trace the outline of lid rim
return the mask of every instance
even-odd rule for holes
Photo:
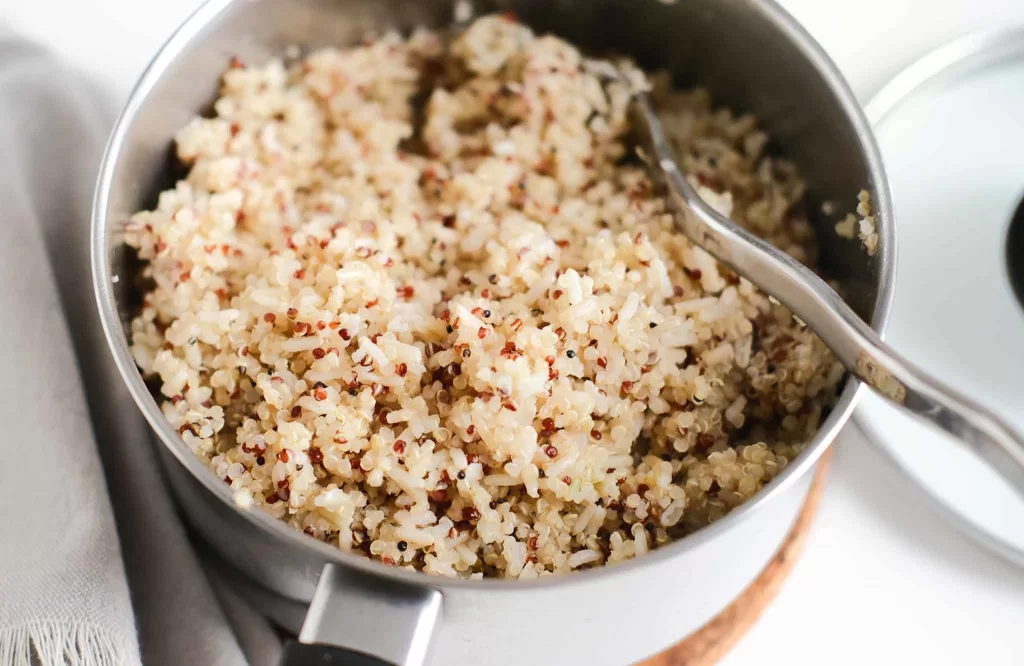
[[[1024,24],[976,31],[948,42],[930,51],[899,72],[880,88],[865,105],[865,113],[876,133],[881,124],[908,101],[930,86],[948,83],[959,75],[968,75],[1005,60],[1024,57]],[[927,501],[930,511],[989,552],[1016,566],[1024,567],[1024,548],[1008,541],[971,520],[943,499],[942,495],[926,484],[883,442],[885,438],[869,420],[867,403],[861,402],[851,419],[874,449],[904,478],[909,479]],[[894,208],[898,214],[899,204],[894,193]]]
[[[1007,28],[1003,27],[972,32],[946,43],[930,51],[900,71],[885,83],[863,107],[870,124],[874,128],[911,97],[930,84],[935,84],[965,69],[974,69],[998,62],[1014,55],[1024,55],[1024,23]]]
[[[1024,550],[970,521],[964,515],[953,508],[918,480],[908,467],[883,444],[877,430],[870,425],[864,415],[864,408],[860,407],[850,419],[875,451],[881,454],[890,465],[905,478],[909,479],[926,499],[928,510],[987,550],[1014,565],[1024,567]]]

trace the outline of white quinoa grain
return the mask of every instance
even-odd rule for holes
[[[311,536],[394,565],[446,576],[531,578],[628,559],[705,526],[754,494],[796,456],[833,400],[841,372],[827,348],[784,309],[687,241],[641,166],[627,160],[627,89],[602,85],[581,67],[581,53],[561,39],[538,36],[504,16],[479,18],[451,43],[434,33],[388,34],[355,48],[318,50],[293,65],[234,66],[226,72],[213,117],[193,119],[176,137],[189,176],[161,195],[155,209],[133,215],[126,239],[145,263],[142,275],[153,285],[132,325],[132,351],[142,373],[160,380],[164,415],[185,441],[233,490],[238,505],[266,511]],[[671,92],[662,77],[652,77],[655,97],[683,165],[710,203],[803,262],[814,262],[814,238],[799,206],[805,187],[793,166],[763,152],[767,139],[751,117],[713,109],[705,91]],[[413,107],[426,92],[422,115]]]
[[[870,202],[870,193],[863,189],[858,195],[857,215],[850,213],[841,221],[835,225],[835,231],[841,237],[848,239],[859,238],[869,256],[873,256],[877,250],[879,239]]]

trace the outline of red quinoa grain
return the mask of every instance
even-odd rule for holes
[[[250,67],[235,59],[221,89],[232,117],[196,118],[176,137],[190,188],[163,192],[159,207],[126,221],[125,237],[145,264],[141,312],[130,328],[139,367],[169,395],[165,409],[189,447],[229,485],[238,503],[256,504],[324,542],[389,563],[438,575],[535,576],[597,566],[661,546],[729,512],[790,464],[836,398],[834,358],[809,330],[763,311],[764,295],[706,257],[696,256],[642,167],[620,158],[631,146],[627,93],[578,66],[580,53],[554,37],[538,41],[524,25],[485,15],[457,35],[368,38],[363,51],[325,50],[292,63]],[[701,93],[660,98],[670,138],[693,163],[700,193],[752,214],[751,227],[797,258],[813,256],[814,238],[806,230],[801,177],[782,155],[761,154],[765,138],[749,119],[718,109]],[[474,68],[482,44],[500,44],[505,69]],[[585,122],[572,109],[592,109],[589,91],[602,88],[609,93]],[[415,107],[443,84],[446,103]],[[415,126],[417,155],[400,142]]]

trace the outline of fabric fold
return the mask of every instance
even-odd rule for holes
[[[54,87],[56,73],[39,50],[0,40],[0,164],[0,301],[0,309],[8,319],[0,329],[0,364],[5,378],[0,414],[5,430],[0,458],[0,484],[6,501],[0,514],[0,563],[5,573],[0,578],[0,663],[29,666],[33,662],[93,665],[140,663],[129,593],[113,518],[74,353],[42,235],[43,218],[57,210],[55,200],[67,186],[59,177],[47,183],[36,176],[61,173],[67,146],[53,140],[52,123],[69,121],[54,115],[67,113],[65,106],[37,108],[26,88]],[[76,135],[81,124],[74,120],[67,129]]]
[[[101,153],[114,116],[96,90],[44,52],[13,37],[0,35],[0,238],[0,306],[9,322],[0,328],[0,366],[7,377],[0,412],[8,431],[0,445],[0,485],[8,502],[0,517],[0,564],[8,573],[0,578],[0,663],[20,664],[242,666],[261,663],[281,645],[268,624],[233,596],[223,605],[211,585],[165,487],[148,428],[116,370],[104,338],[92,290],[89,250],[90,204]],[[247,660],[231,622],[248,629],[245,642],[261,653]]]

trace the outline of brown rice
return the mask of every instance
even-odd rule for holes
[[[187,177],[129,223],[127,240],[145,262],[145,303],[132,325],[132,351],[142,373],[159,379],[164,414],[190,448],[233,490],[238,505],[266,511],[319,540],[393,564],[448,576],[528,578],[628,559],[707,525],[750,497],[792,460],[832,402],[843,370],[817,338],[749,283],[728,271],[683,237],[641,167],[627,158],[627,91],[586,74],[576,48],[503,17],[483,17],[450,44],[436,34],[384,35],[355,48],[320,50],[291,65],[278,61],[252,67],[233,61],[212,118],[195,118],[177,137],[178,156],[190,169]],[[791,164],[764,154],[766,138],[751,117],[713,110],[704,91],[670,92],[660,79],[655,85],[666,126],[688,171],[708,202],[807,264],[814,261],[813,233],[802,213],[803,184]]]

